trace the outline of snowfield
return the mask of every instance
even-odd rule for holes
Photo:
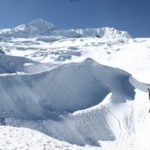
[[[75,150],[86,149],[115,150],[119,149],[126,150],[150,150],[150,145],[148,141],[150,135],[149,131],[150,125],[150,117],[149,115],[150,103],[148,95],[148,88],[150,88],[150,38],[133,38],[125,31],[119,31],[113,28],[81,29],[63,29],[45,21],[39,19],[26,24],[10,29],[1,29],[0,32],[0,122],[0,149],[8,150],[17,149],[56,150],[54,149]]]

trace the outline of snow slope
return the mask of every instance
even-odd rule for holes
[[[54,146],[54,149],[86,149],[91,148],[96,149],[96,147],[102,150],[113,149],[149,150],[150,146],[147,140],[141,140],[140,136],[150,136],[147,132],[149,128],[149,116],[148,112],[150,107],[147,90],[150,86],[149,81],[150,70],[149,66],[150,60],[150,38],[132,38],[126,31],[119,31],[113,28],[75,29],[63,29],[56,26],[41,19],[27,23],[11,29],[1,29],[0,34],[0,123],[7,127],[0,127],[0,138],[6,137],[0,144],[5,149],[10,149],[14,147],[20,148],[34,149],[32,146],[37,145],[42,149],[49,149],[49,147]],[[18,141],[18,137],[23,137],[22,147],[18,147],[17,143],[12,145],[13,138],[9,138],[11,133],[17,135],[14,141]],[[49,136],[31,130],[8,127],[7,126],[25,127],[43,132]],[[42,145],[45,140],[52,141],[45,147]],[[27,139],[33,135],[32,141],[33,145]],[[11,143],[9,148],[6,143]],[[60,142],[60,140],[69,143]],[[52,137],[58,140],[52,139]],[[92,145],[89,147],[86,145]],[[38,142],[40,139],[41,143]]]
[[[140,137],[143,136],[148,135],[148,132],[143,132],[143,130],[146,131],[150,128],[146,125],[150,125],[149,124],[148,118],[149,119],[148,117],[145,123],[145,124],[147,127],[142,129],[142,134],[139,138],[139,140],[135,140],[135,143],[131,137],[128,141],[124,141],[102,142],[101,145],[102,143],[101,147],[95,147],[87,146],[83,147],[75,145],[74,145],[60,141],[57,140],[43,134],[39,132],[26,128],[19,128],[7,126],[0,126],[0,149],[5,150],[10,150],[14,149],[19,150],[34,150],[32,149],[41,150],[61,150],[59,149],[66,150],[108,150],[106,149],[113,150],[120,150],[118,149],[127,150],[149,150],[150,146],[146,144],[149,142]],[[149,136],[146,136],[146,138],[149,138]]]
[[[86,148],[81,147],[56,140],[36,131],[34,131],[30,129],[24,128],[20,128],[5,126],[0,126],[0,149],[5,150],[13,150],[11,149],[20,150],[34,150],[32,149],[41,150],[61,150],[59,149],[66,150],[86,150],[84,149],[95,150],[99,148],[93,147],[95,148],[90,147],[86,147]]]

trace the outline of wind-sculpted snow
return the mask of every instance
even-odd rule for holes
[[[0,77],[0,81],[1,95],[3,98],[1,101],[1,107],[9,110],[9,112],[14,112],[15,116],[22,117],[27,119],[34,118],[49,118],[52,112],[62,113],[67,112],[72,112],[90,107],[100,103],[109,92],[113,93],[112,97],[114,102],[124,102],[128,99],[134,99],[134,89],[129,80],[130,75],[124,72],[117,69],[106,67],[88,59],[84,62],[75,64],[68,64],[57,67],[51,71],[45,72],[39,74],[31,75],[24,75],[20,76],[16,75],[12,76],[6,76]],[[30,107],[28,106],[30,103]]]
[[[2,124],[7,124],[19,126],[24,126],[36,129],[56,138],[73,143],[81,145],[88,144],[99,146],[98,140],[113,140],[119,137],[121,133],[121,124],[118,118],[109,110],[112,106],[110,108],[102,104],[111,99],[110,104],[115,105],[115,106],[126,102],[126,100],[134,100],[135,93],[134,88],[130,82],[131,75],[122,70],[101,65],[91,59],[88,59],[80,63],[72,63],[58,66],[46,72],[29,75],[10,75],[0,77],[0,90],[2,99],[0,99],[0,113]],[[104,98],[110,93],[112,93],[111,98]],[[114,133],[114,127],[116,131]]]

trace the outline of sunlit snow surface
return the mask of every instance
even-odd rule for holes
[[[85,29],[76,29],[64,30],[40,19],[26,25],[22,25],[12,29],[0,30],[0,123],[7,126],[0,126],[0,149],[44,149],[49,150],[54,149],[74,150],[87,149],[114,150],[118,149],[127,150],[150,150],[150,145],[148,140],[150,136],[149,132],[150,124],[149,110],[150,106],[148,98],[148,91],[150,80],[150,38],[131,38],[127,32],[121,31],[111,28]],[[17,126],[15,128],[8,126]]]

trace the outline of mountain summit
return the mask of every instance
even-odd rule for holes
[[[40,18],[32,21],[27,25],[32,26],[39,28],[44,27],[48,29],[56,29],[56,25],[55,27],[53,24],[46,21]]]
[[[19,30],[18,31],[20,30],[33,33],[45,34],[49,34],[52,30],[56,30],[57,28],[57,27],[50,23],[41,19],[36,19],[38,20],[34,20],[27,24],[24,24],[19,26],[13,29]]]

